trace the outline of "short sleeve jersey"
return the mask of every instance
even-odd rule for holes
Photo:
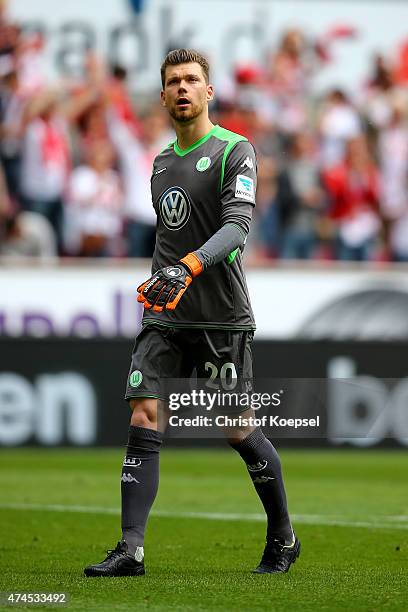
[[[256,160],[253,146],[243,137],[216,125],[209,133],[185,150],[181,150],[176,142],[172,143],[155,158],[151,180],[152,202],[157,215],[156,245],[152,262],[152,273],[166,266],[173,265],[188,253],[197,250],[226,223],[234,223],[247,233],[255,204],[256,182]],[[152,310],[144,310],[143,325],[153,324],[175,327],[243,330],[256,329],[244,273],[240,248],[221,262],[209,268],[196,277],[174,311],[164,311],[157,313]]]

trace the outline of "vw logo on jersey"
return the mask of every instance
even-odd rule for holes
[[[187,222],[191,212],[191,205],[188,197],[185,191],[180,187],[172,187],[165,191],[160,200],[159,207],[160,216],[165,226],[170,230],[180,230]]]

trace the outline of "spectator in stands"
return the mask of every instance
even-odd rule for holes
[[[270,101],[274,108],[275,119],[279,122],[281,131],[288,134],[292,134],[303,129],[307,119],[306,96],[312,69],[311,58],[305,36],[299,29],[291,29],[283,34],[278,51],[272,55],[269,66],[269,79]]]
[[[258,113],[252,127],[252,141],[258,154],[267,157],[271,157],[277,161],[282,161],[286,154],[286,138],[282,136],[279,130],[279,126],[270,122],[260,114]]]
[[[336,232],[335,256],[341,260],[367,261],[372,257],[375,241],[379,234],[381,224],[378,211],[379,205],[379,175],[378,170],[369,152],[366,136],[361,135],[347,142],[345,160],[324,172],[324,183],[328,189],[330,207],[329,214],[335,224]]]
[[[26,117],[27,101],[20,92],[18,73],[15,66],[12,62],[0,81],[0,157],[4,172],[8,191],[12,199],[18,201],[20,194],[20,187],[22,144],[26,123]]]
[[[169,128],[166,117],[161,108],[154,108],[143,117],[140,138],[135,135],[130,126],[118,117],[114,111],[110,108],[108,124],[110,131],[110,136],[118,155],[124,184],[127,249],[128,257],[152,257],[155,243],[156,215],[151,202],[150,185],[153,159],[174,137]]]
[[[57,248],[56,241],[53,229],[48,220],[38,213],[23,211],[12,215],[0,221],[0,252],[0,256],[46,258],[57,256]]]
[[[255,263],[263,260],[267,258],[274,258],[278,256],[279,242],[279,230],[276,200],[276,192],[278,167],[274,157],[260,153],[257,160],[258,170],[257,193],[257,205],[254,210],[253,218],[245,249],[245,256]]]
[[[391,224],[389,228],[389,245],[391,260],[395,262],[408,262],[408,211],[405,211],[402,215]]]
[[[62,211],[62,201],[67,182],[70,165],[70,150],[67,125],[64,117],[59,113],[58,96],[57,92],[46,92],[36,100],[35,109],[32,113],[32,120],[28,123],[24,141],[22,161],[21,190],[25,210],[41,214],[50,222],[57,236],[58,245],[60,252],[62,245]]]
[[[381,130],[378,140],[378,156],[381,174],[381,210],[383,215],[389,219],[396,219],[407,211],[408,203],[408,127],[406,122],[405,109],[399,105],[395,105],[391,112],[392,113],[386,126]]]
[[[272,58],[271,71],[271,76],[275,86],[276,91],[297,92],[303,89],[305,77],[304,53],[306,42],[303,32],[298,29],[289,29],[283,33],[277,52]]]
[[[310,94],[311,79],[318,69],[333,60],[333,45],[339,41],[344,41],[354,38],[358,33],[353,25],[338,22],[329,26],[327,30],[322,31],[316,36],[309,36],[306,31],[295,28],[289,29],[283,33],[277,52],[271,56],[269,67],[271,79],[274,89],[277,94],[283,93],[289,96]]]
[[[9,71],[11,65],[15,65],[15,54],[19,43],[20,29],[17,25],[10,22],[7,15],[7,0],[0,0],[0,75]]]
[[[398,261],[408,261],[408,127],[406,121],[405,108],[400,105],[395,105],[388,126],[381,130],[378,141],[378,155],[380,167],[381,211],[386,221],[387,230],[391,259]]]
[[[108,127],[106,121],[106,98],[109,94],[111,87],[111,81],[106,73],[106,69],[102,60],[92,52],[88,52],[86,60],[84,81],[78,85],[72,93],[72,103],[74,107],[74,115],[71,119],[71,124],[75,119],[76,135],[78,138],[76,143],[79,160],[82,160],[87,154],[87,147],[96,141],[100,141],[108,139]]]
[[[327,95],[319,120],[320,146],[320,157],[322,167],[328,168],[341,162],[344,156],[347,141],[358,136],[361,132],[361,124],[357,110],[353,107],[345,93],[339,89],[334,89]]]
[[[119,64],[116,64],[111,67],[107,85],[108,91],[108,96],[110,104],[115,111],[116,116],[128,125],[135,135],[140,136],[142,129],[140,121],[134,110],[127,82],[128,74],[126,68]]]
[[[388,126],[391,120],[395,106],[404,103],[404,97],[402,89],[397,87],[395,81],[392,68],[385,57],[380,54],[374,57],[374,64],[372,68],[372,74],[368,81],[363,93],[364,97],[362,103],[362,111],[367,123],[367,127],[374,137],[374,144],[376,145],[379,130]]]
[[[70,129],[78,119],[101,95],[101,84],[91,84],[77,95],[64,97],[64,92],[58,91],[44,91],[33,98],[27,112],[27,126],[24,141],[22,161],[21,188],[24,209],[44,215],[49,220],[57,236],[58,250],[62,254],[63,210],[63,200],[72,163],[70,140]]]
[[[8,194],[4,174],[0,165],[0,256],[11,256],[16,257],[21,256],[28,257],[51,257],[57,255],[56,242],[53,230],[49,223],[43,216],[36,213],[24,212],[19,212],[13,204]]]
[[[320,183],[320,176],[317,161],[317,151],[314,139],[309,132],[301,132],[294,136],[290,145],[288,162],[278,179],[278,186],[276,198],[276,204],[280,221],[280,233],[281,239],[280,256],[285,259],[308,259],[313,256],[317,243],[317,222],[324,205],[324,195]]]
[[[271,55],[267,66],[269,97],[269,105],[272,113],[282,132],[290,135],[304,130],[308,122],[310,111],[312,80],[317,71],[332,60],[332,50],[333,44],[340,40],[346,40],[355,36],[357,31],[351,26],[339,23],[331,26],[316,37],[311,37],[304,31],[294,28],[289,29],[283,33],[277,52]]]
[[[4,218],[8,216],[8,215],[11,210],[11,203],[7,187],[3,169],[0,163],[0,218]]]
[[[248,113],[247,106],[241,102],[240,104],[234,101],[233,103],[229,102],[224,102],[218,106],[217,121],[226,129],[233,131],[243,136],[252,140],[252,125],[251,123],[252,117],[251,113]]]
[[[65,205],[66,231],[65,235],[67,252],[84,257],[100,257],[113,256],[121,254],[121,240],[123,220],[123,196],[118,173],[113,168],[114,157],[113,150],[109,142],[105,140],[100,142],[96,141],[89,146],[86,162],[73,170],[70,177],[67,196]]]
[[[399,47],[398,51],[398,55],[395,70],[395,79],[396,83],[406,88],[408,85],[408,39],[405,39]]]
[[[23,95],[27,97],[41,92],[47,85],[44,57],[43,54],[45,42],[43,37],[39,32],[20,35],[19,43],[16,53],[16,63],[19,75],[20,84]]]

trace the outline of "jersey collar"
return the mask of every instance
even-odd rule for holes
[[[173,143],[174,152],[179,156],[184,156],[189,153],[196,149],[209,139],[219,127],[218,125],[214,125],[212,129],[204,136],[191,145],[185,149],[181,149],[178,145],[177,140]]]

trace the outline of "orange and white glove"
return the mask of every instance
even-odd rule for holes
[[[144,308],[159,312],[165,309],[170,310],[174,310],[195,276],[199,275],[203,270],[202,262],[196,254],[192,252],[187,254],[179,263],[173,266],[169,266],[161,269],[137,288],[138,294],[138,301],[144,303]]]

